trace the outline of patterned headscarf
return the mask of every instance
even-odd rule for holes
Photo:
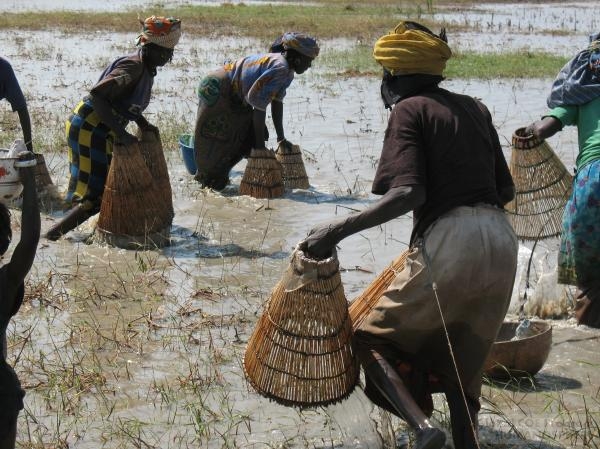
[[[550,94],[547,100],[548,107],[553,108],[558,106],[581,105],[600,97],[600,34],[595,34],[590,36],[590,43],[587,48],[579,52],[561,69],[553,83]]]
[[[140,23],[143,25],[142,33],[136,38],[136,46],[142,46],[151,43],[167,48],[172,49],[176,46],[181,36],[181,20],[170,17],[151,16]]]
[[[286,32],[274,41],[270,48],[270,52],[274,53],[283,51],[284,50],[292,49],[308,57],[313,59],[317,57],[320,49],[315,39],[305,34],[296,32]]]
[[[432,75],[441,75],[446,66],[446,61],[451,57],[452,53],[446,42],[441,38],[421,29],[409,26],[407,22],[400,22],[398,26],[390,33],[381,37],[375,44],[373,54],[376,61],[385,69],[393,75],[427,74]],[[420,25],[415,24],[417,27],[425,28]]]

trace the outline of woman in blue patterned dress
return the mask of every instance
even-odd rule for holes
[[[315,39],[300,33],[289,33],[283,35],[272,44],[269,53],[251,55],[226,64],[201,80],[197,92],[199,100],[194,137],[195,157],[197,168],[195,178],[202,186],[220,190],[224,188],[229,181],[229,172],[242,158],[248,156],[252,148],[263,149],[268,135],[265,128],[266,108],[271,104],[271,111],[278,142],[288,146],[292,146],[285,138],[283,123],[283,100],[295,74],[301,74],[311,67],[312,62],[319,52],[319,47]]]

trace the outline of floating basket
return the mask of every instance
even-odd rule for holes
[[[284,146],[280,144],[277,149],[276,154],[276,159],[281,163],[282,169],[283,182],[286,189],[306,189],[310,186],[307,174],[305,168],[300,147],[297,145],[292,145],[291,150],[288,151]]]
[[[296,248],[286,273],[274,288],[268,303],[247,345],[244,360],[244,368],[248,380],[259,393],[282,404],[303,407],[320,406],[340,401],[352,392],[358,380],[359,368],[351,348],[352,328],[339,271],[339,262],[335,253],[329,258],[319,261],[307,258],[303,252]]]
[[[282,167],[271,150],[265,149],[252,149],[241,181],[239,190],[240,194],[247,195],[257,198],[274,198],[282,196],[284,192],[284,188],[282,176]]]
[[[136,249],[166,246],[169,242],[169,232],[172,219],[172,205],[165,205],[163,195],[158,191],[148,167],[145,162],[139,147],[139,142],[126,146],[115,143],[113,150],[113,155],[103,195],[97,228],[100,238],[110,244],[118,247]]]
[[[398,273],[403,270],[408,256],[411,252],[409,248],[399,256],[372,281],[370,285],[357,297],[353,300],[349,307],[349,313],[352,321],[352,325],[354,330],[358,329],[364,320],[369,314],[373,308],[390,285]]]
[[[160,135],[156,132],[149,130],[139,131],[138,136],[140,140],[140,151],[154,181],[159,196],[159,200],[163,202],[163,209],[170,212],[169,226],[171,225],[174,215],[171,184]],[[167,220],[166,215],[163,219]]]
[[[571,193],[573,178],[545,140],[540,140],[531,135],[526,135],[524,127],[515,131],[512,138],[512,151],[510,169],[516,188],[516,198],[505,206],[508,213],[508,217],[518,237],[525,240],[534,240],[558,236],[562,231],[562,218],[564,207]]]

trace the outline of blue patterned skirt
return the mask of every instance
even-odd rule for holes
[[[573,182],[573,191],[564,211],[563,220],[563,230],[558,258],[558,279],[560,283],[575,285],[580,287],[588,285],[592,282],[600,280],[600,160],[595,160],[582,167],[578,172]]]

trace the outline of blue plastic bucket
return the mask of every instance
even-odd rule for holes
[[[195,155],[193,137],[191,134],[185,134],[180,136],[179,137],[179,145],[182,158],[185,166],[187,170],[191,175],[195,175],[197,170],[195,159]]]

